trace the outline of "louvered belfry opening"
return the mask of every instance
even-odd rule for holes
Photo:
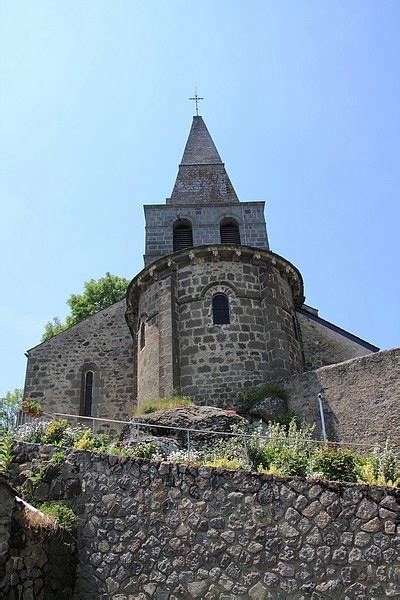
[[[173,235],[173,250],[174,252],[182,250],[193,246],[193,238],[192,227],[191,222],[187,220],[181,219],[174,224]]]
[[[240,244],[240,235],[238,223],[233,219],[223,219],[220,224],[220,236],[221,244]]]
[[[230,324],[229,303],[229,299],[224,293],[218,293],[213,296],[212,301],[213,323],[216,324]]]

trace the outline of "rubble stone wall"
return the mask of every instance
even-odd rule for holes
[[[149,462],[75,451],[70,453],[47,490],[50,497],[66,497],[76,510],[80,520],[78,535],[79,563],[74,597],[82,600],[177,599],[191,598],[235,600],[338,599],[378,599],[397,596],[400,592],[396,577],[398,566],[398,495],[393,489],[284,478],[175,464]],[[38,447],[24,444],[17,449],[17,461],[27,464],[39,451]]]
[[[205,244],[220,244],[220,222],[225,218],[232,218],[236,220],[239,226],[241,243],[246,245],[268,249],[268,242],[264,216],[264,202],[247,202],[215,205],[149,205],[144,207],[146,219],[146,247],[145,262],[146,266],[161,257],[173,253],[173,223],[179,219],[186,219],[191,222],[193,234],[193,246],[199,246]]]
[[[24,395],[40,402],[45,412],[62,412],[74,414],[80,414],[83,389],[83,378],[86,370],[92,370],[94,374],[92,416],[115,419],[127,418],[132,410],[134,393],[133,380],[133,346],[131,334],[125,321],[125,300],[122,300],[71,327],[67,330],[28,351],[28,361]]]
[[[371,447],[375,444],[384,444],[388,436],[400,450],[400,413],[399,409],[400,391],[400,348],[397,348],[368,355],[292,376],[282,381],[289,394],[288,408],[301,417],[320,426],[318,395],[322,391],[324,398],[323,403],[328,439],[345,443],[361,444],[364,448]]]
[[[338,363],[358,357],[371,354],[374,351],[367,348],[363,345],[355,340],[344,336],[339,331],[335,331],[314,320],[302,312],[297,312],[297,316],[301,332],[305,362],[305,368],[309,370],[332,364]]]
[[[75,585],[76,563],[76,551],[73,539],[59,531],[47,528],[33,528],[26,523],[24,511],[7,484],[0,480],[0,598],[11,600],[72,600]]]

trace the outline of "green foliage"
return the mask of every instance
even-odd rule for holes
[[[313,473],[326,479],[336,481],[357,482],[358,461],[358,457],[354,452],[349,449],[343,448],[335,448],[327,446],[321,446],[313,453],[311,464],[311,468]]]
[[[294,422],[298,425],[298,419],[294,412],[288,411],[288,412],[275,415],[271,422],[273,424],[277,424],[282,425],[284,426],[286,430],[288,430],[291,423]]]
[[[147,402],[135,408],[133,412],[134,415],[148,414],[160,410],[164,410],[176,408],[192,406],[193,404],[192,399],[186,396],[181,396],[175,395],[170,398],[166,399],[161,399]]]
[[[0,434],[0,473],[7,473],[13,461],[13,451],[12,447],[13,443],[13,436],[11,431],[7,431],[6,433]]]
[[[51,460],[52,465],[59,467],[64,461],[66,457],[66,455],[65,450],[60,450],[56,452],[55,452],[52,457]]]
[[[383,477],[385,481],[389,481],[394,482],[400,478],[400,459],[394,447],[387,438],[383,447],[376,446],[373,451],[372,458],[374,465],[374,472],[377,477]]]
[[[288,395],[286,390],[281,384],[274,382],[267,382],[255,387],[247,387],[242,390],[240,397],[246,407],[246,408],[250,408],[263,400],[268,397],[274,397],[286,400]]]
[[[18,412],[21,410],[23,394],[23,389],[17,388],[12,391],[8,391],[0,400],[0,429],[7,431],[14,428],[16,425]]]
[[[41,512],[54,518],[57,524],[62,528],[68,532],[72,534],[76,530],[77,526],[77,518],[73,510],[60,501],[55,501],[42,504],[38,508]]]
[[[215,458],[212,460],[202,462],[201,465],[207,467],[218,468],[230,470],[238,470],[244,467],[243,461],[236,459],[230,459],[223,457],[219,458]]]
[[[306,424],[302,426],[298,426],[295,421],[291,421],[288,427],[278,423],[274,424],[270,423],[269,433],[267,438],[261,436],[259,432],[255,433],[249,445],[249,458],[254,468],[258,470],[262,469],[262,472],[275,473],[285,476],[305,476],[307,472],[309,459],[314,445],[310,440],[314,427]]]
[[[37,417],[41,416],[43,412],[42,410],[42,406],[40,402],[27,398],[22,401],[22,408],[23,410],[27,410],[29,415],[36,417]]]
[[[62,323],[58,317],[53,317],[53,320],[46,323],[44,332],[41,339],[42,342],[47,340],[57,335],[68,328],[69,324],[66,322]]]
[[[383,485],[391,487],[400,487],[400,462],[399,455],[388,439],[382,447],[376,446],[370,456],[366,458],[360,458],[359,465],[359,482],[364,482],[373,485]]]
[[[69,426],[68,420],[63,419],[58,419],[50,422],[46,428],[44,434],[42,441],[43,443],[52,444],[56,445],[61,443],[64,437],[64,435]]]
[[[92,315],[116,302],[124,297],[129,282],[127,279],[112,275],[107,272],[104,277],[97,280],[92,279],[84,283],[84,289],[82,294],[72,294],[67,301],[70,311],[70,313],[63,324],[58,317],[54,317],[53,320],[46,324],[44,333],[41,341],[45,341],[85,318]]]
[[[85,429],[80,437],[77,438],[74,444],[75,449],[90,451],[95,452],[107,452],[107,449],[111,442],[111,438],[106,434],[95,434],[89,429]]]
[[[138,458],[150,460],[159,454],[159,449],[157,445],[153,443],[149,442],[144,442],[136,445],[126,450],[129,451],[129,455],[133,457]]]
[[[30,479],[34,487],[38,486],[38,485],[44,481],[46,474],[47,465],[40,465],[37,471],[33,472],[31,476],[30,475]]]

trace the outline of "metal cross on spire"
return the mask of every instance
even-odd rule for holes
[[[194,97],[189,98],[189,100],[191,100],[195,101],[196,115],[197,117],[198,115],[198,103],[199,101],[204,99],[203,97],[199,97],[197,93],[197,88],[195,88],[195,93]]]

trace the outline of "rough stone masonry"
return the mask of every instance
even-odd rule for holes
[[[292,600],[357,599],[378,600],[399,597],[399,490],[377,487],[283,478],[176,464],[149,462],[70,450],[65,463],[40,495],[67,501],[77,512],[80,522],[77,538],[79,559],[74,597],[81,600],[143,600],[152,598],[174,600],[192,598],[230,600]],[[40,446],[21,444],[16,449],[17,462],[26,466],[41,452]]]

